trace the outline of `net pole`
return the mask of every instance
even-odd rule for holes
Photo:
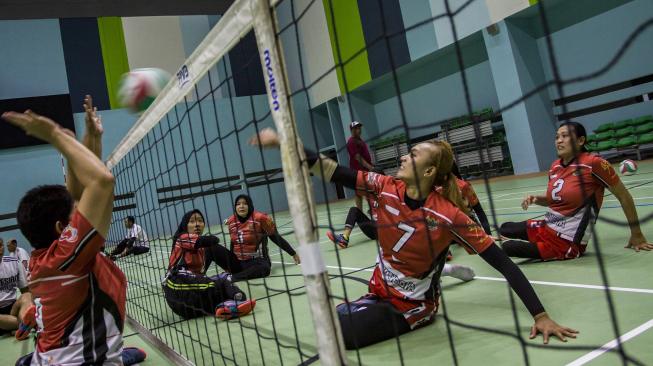
[[[302,144],[297,135],[297,130],[291,106],[285,68],[276,35],[276,28],[271,13],[269,0],[252,0],[253,19],[254,27],[272,117],[279,135],[284,181],[296,237],[300,245],[298,251],[302,259],[302,270],[316,337],[318,351],[321,363],[325,365],[345,365],[346,361],[343,341],[337,316],[332,302],[328,273],[320,252],[316,217],[309,172]]]

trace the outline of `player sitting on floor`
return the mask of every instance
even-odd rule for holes
[[[147,235],[140,225],[136,224],[134,216],[127,216],[124,221],[124,225],[127,230],[126,236],[116,247],[110,254],[110,258],[113,260],[127,256],[131,254],[137,255],[144,254],[149,252],[149,241]]]
[[[559,159],[552,163],[548,176],[549,180],[546,195],[540,196],[528,195],[522,203],[522,209],[527,210],[530,205],[535,204],[549,208],[543,220],[529,220],[521,222],[507,222],[501,225],[500,234],[507,238],[520,240],[507,240],[502,243],[502,248],[509,256],[547,260],[560,260],[577,258],[584,253],[591,236],[591,227],[596,221],[603,201],[604,189],[608,188],[620,202],[630,227],[631,236],[626,247],[637,250],[653,250],[653,245],[648,243],[641,230],[633,198],[623,184],[610,164],[600,156],[591,154],[585,149],[586,133],[584,126],[576,122],[564,122],[557,130],[555,143]]]
[[[34,248],[29,264],[30,276],[29,286],[37,308],[28,313],[38,327],[35,353],[20,358],[19,364],[103,364],[122,364],[126,361],[143,361],[145,353],[135,349],[123,349],[122,333],[124,326],[126,294],[126,278],[120,269],[100,252],[109,228],[113,206],[114,177],[94,153],[78,142],[73,135],[48,118],[27,111],[23,113],[7,112],[2,117],[30,135],[50,143],[66,158],[71,172],[69,179],[78,188],[70,191],[65,187],[57,185],[40,186],[28,191],[20,201],[17,213],[17,222],[22,233]],[[139,354],[137,358],[131,357],[135,353]]]
[[[370,172],[355,171],[338,165],[335,161],[305,149],[308,164],[315,175],[350,188],[363,191],[378,201],[378,232],[380,252],[369,286],[370,293],[355,301],[338,305],[337,309],[346,349],[355,349],[386,340],[433,322],[438,307],[439,291],[437,285],[449,245],[453,238],[470,253],[477,253],[503,275],[534,318],[530,338],[542,332],[546,344],[551,333],[564,341],[568,337],[575,337],[576,331],[559,325],[549,317],[531,285],[520,270],[479,226],[462,211],[463,203],[451,167],[454,159],[452,149],[446,142],[428,142],[418,144],[411,148],[410,153],[401,158],[401,164],[396,179]],[[250,143],[259,144],[265,147],[279,146],[278,136],[272,129],[265,129],[251,139]],[[444,187],[441,194],[434,189],[438,186]]]
[[[215,259],[220,247],[219,239],[212,235],[202,235],[205,227],[204,215],[198,210],[191,210],[184,215],[173,238],[173,245],[166,277],[163,284],[164,295],[169,306],[175,313],[187,319],[211,314],[223,319],[229,319],[248,314],[255,307],[255,300],[246,300],[246,295],[228,279],[217,276],[211,277],[205,276],[209,266]]]
[[[378,201],[368,195],[367,199],[370,206],[372,219],[365,215],[359,208],[354,206],[350,208],[345,223],[345,228],[342,234],[336,234],[331,231],[327,231],[327,237],[341,248],[347,248],[349,243],[349,236],[355,225],[358,224],[362,232],[371,240],[377,240],[377,217]],[[465,281],[470,281],[474,279],[475,274],[472,268],[467,266],[455,264],[445,264],[441,276],[450,276]],[[373,172],[382,175],[378,170]]]
[[[213,260],[227,272],[224,276],[236,281],[266,277],[270,275],[271,267],[267,244],[268,238],[291,256],[296,264],[300,264],[300,258],[290,244],[279,234],[273,221],[269,215],[255,210],[251,198],[243,193],[235,198],[234,214],[224,221],[229,230],[231,242],[231,249],[229,250],[221,246],[217,249]]]
[[[24,268],[17,258],[8,256],[4,256],[4,245],[0,238],[0,335],[8,334],[16,330],[16,338],[20,340],[26,339],[31,329],[21,324],[21,320],[32,305],[32,297],[29,291],[26,276],[26,272]],[[17,289],[21,291],[21,295],[17,297]]]

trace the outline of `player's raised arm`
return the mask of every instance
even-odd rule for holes
[[[304,149],[310,169],[316,176],[331,182],[340,183],[349,188],[356,189],[357,176],[358,172],[349,168],[341,166],[335,161],[323,155],[320,155],[308,149]],[[264,148],[272,148],[279,147],[280,143],[277,133],[272,128],[267,128],[260,131],[259,134],[250,138],[249,143],[255,146],[260,146]]]
[[[84,190],[78,204],[77,209],[104,238],[108,232],[113,204],[114,177],[101,161],[88,149],[67,133],[56,123],[50,119],[28,110],[24,113],[10,112],[3,113],[2,118],[22,129],[29,135],[45,141],[52,145],[65,156],[72,170],[77,177]]]
[[[85,128],[84,135],[82,139],[82,144],[91,151],[100,159],[102,158],[102,140],[103,128],[101,118],[97,113],[97,108],[93,106],[93,101],[91,95],[86,95],[84,100],[83,107],[85,111]],[[66,183],[67,188],[74,200],[78,201],[83,193],[83,187],[69,164],[67,170],[68,173]]]

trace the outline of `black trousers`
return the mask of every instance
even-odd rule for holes
[[[240,260],[233,252],[221,245],[217,245],[206,248],[205,261],[207,269],[211,262],[215,262],[219,267],[232,274],[232,281],[241,281],[250,279],[263,278],[269,276],[271,271],[271,264],[269,258],[256,258],[248,260]]]
[[[246,295],[236,286],[230,281],[218,278],[210,278],[206,276],[189,274],[173,273],[168,276],[163,284],[163,289],[165,298],[168,305],[174,313],[186,319],[194,318],[209,315],[214,315],[216,307],[221,303],[227,300],[246,300]]]
[[[149,247],[135,246],[135,242],[136,238],[127,238],[122,240],[110,254],[111,256],[120,254],[127,249],[126,256],[131,254],[138,255],[143,254],[149,252]]]
[[[346,349],[350,350],[357,349],[396,337],[411,330],[410,326],[402,314],[399,313],[390,303],[381,301],[358,303],[363,299],[361,299],[349,304],[340,304],[337,308],[338,315]]]
[[[508,256],[513,257],[523,258],[540,259],[541,257],[537,245],[528,241],[527,228],[527,221],[521,222],[507,222],[501,225],[499,232],[502,236],[512,239],[519,239],[517,240],[506,240],[502,242],[501,246],[503,250]]]
[[[377,240],[377,227],[376,222],[372,220],[361,210],[356,207],[350,207],[345,223],[345,227],[353,228],[357,223],[360,228],[367,237],[373,240]]]

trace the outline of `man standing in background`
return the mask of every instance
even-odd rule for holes
[[[351,169],[367,171],[373,170],[374,168],[371,162],[371,157],[366,143],[361,139],[362,123],[354,121],[350,123],[351,136],[347,142],[347,148],[350,158],[349,165]],[[362,210],[362,197],[356,194],[355,199],[356,207]]]
[[[24,249],[17,246],[17,240],[14,238],[10,238],[8,242],[7,247],[9,252],[9,256],[17,259],[19,263],[23,266],[26,272],[28,271],[28,268],[30,257],[29,253]]]

